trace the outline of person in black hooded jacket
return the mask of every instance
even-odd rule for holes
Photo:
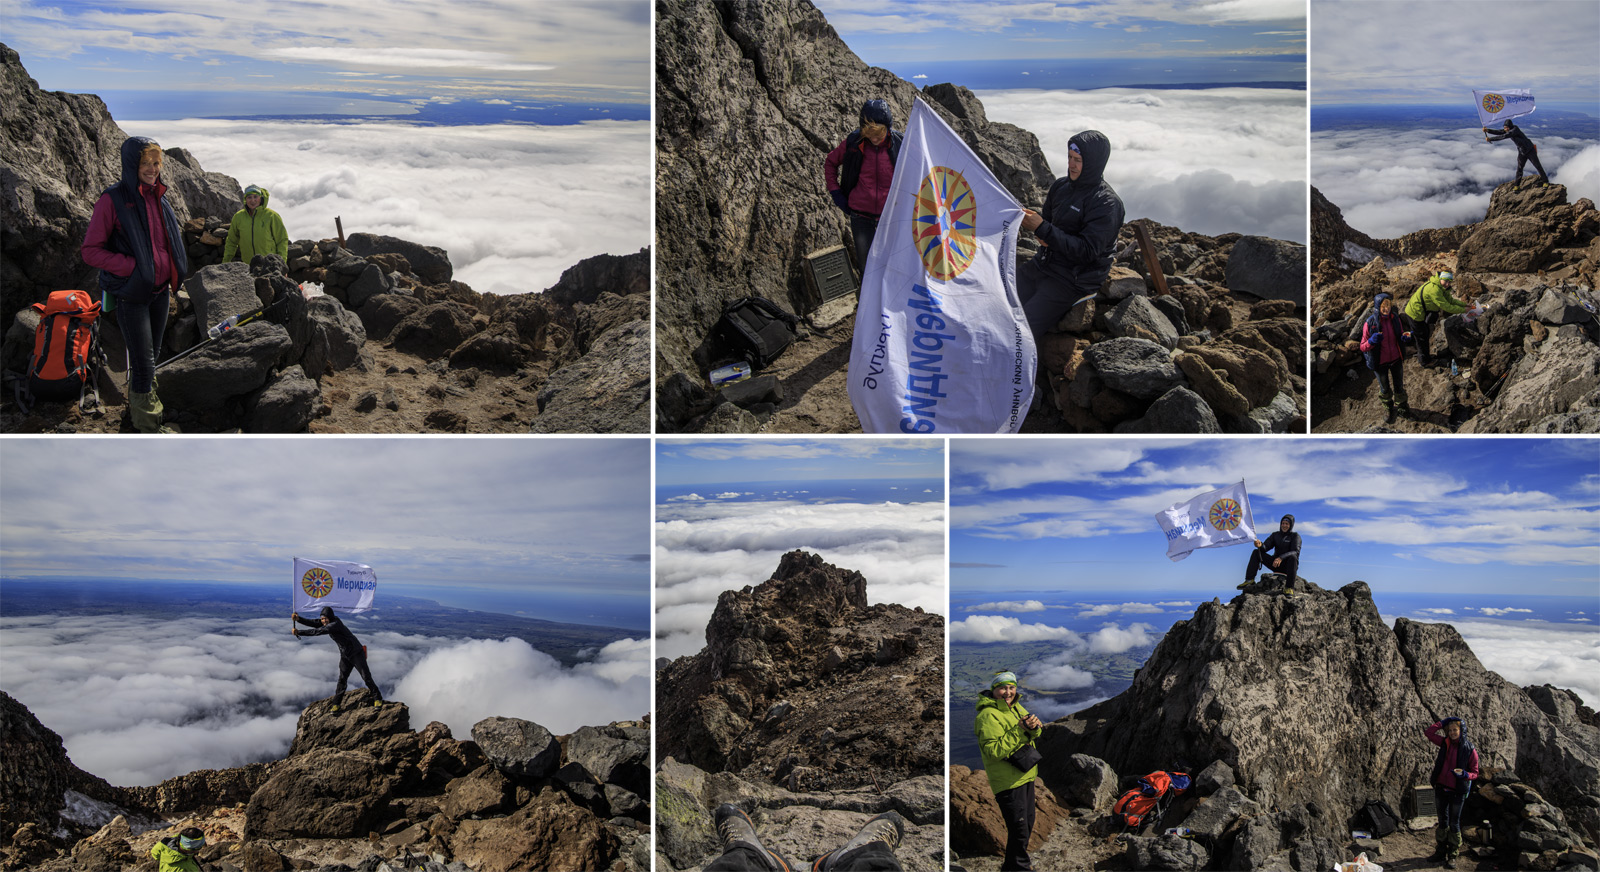
[[[1073,307],[1097,294],[1108,276],[1118,235],[1126,215],[1122,201],[1102,176],[1110,154],[1109,140],[1097,130],[1086,130],[1070,138],[1068,175],[1053,182],[1041,213],[1025,209],[1022,230],[1035,234],[1040,244],[1037,254],[1018,270],[1017,284],[1019,296],[1036,342]]]
[[[332,608],[325,607],[321,609],[319,621],[309,621],[292,612],[292,616],[295,623],[316,628],[304,631],[295,626],[293,633],[296,637],[328,635],[334,640],[340,652],[339,673],[331,711],[339,711],[339,701],[346,689],[351,670],[356,669],[367,686],[378,697],[373,706],[381,706],[383,702],[381,691],[369,670],[365,648],[356,637],[335,614]]]
[[[1488,127],[1483,128],[1487,141],[1491,143],[1508,139],[1512,140],[1517,149],[1517,164],[1514,188],[1520,188],[1525,166],[1530,162],[1538,172],[1540,183],[1547,186],[1551,183],[1537,156],[1537,148],[1522,130],[1509,118],[1503,122],[1502,130],[1494,131]],[[1491,132],[1498,134],[1490,136]]]
[[[1287,589],[1291,590],[1297,571],[1302,539],[1299,534],[1292,532],[1295,521],[1294,515],[1287,514],[1282,517],[1279,530],[1271,534],[1264,540],[1255,540],[1247,568],[1244,583],[1241,588],[1255,580],[1258,571],[1264,564],[1289,579]]]

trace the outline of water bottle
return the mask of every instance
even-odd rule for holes
[[[233,315],[210,328],[207,335],[209,339],[216,339],[236,325],[239,319],[239,315]]]
[[[741,381],[751,376],[751,368],[749,364],[743,361],[721,367],[713,371],[710,375],[710,381],[713,388]]]
[[[1451,376],[1456,378],[1459,374],[1459,369],[1456,360],[1452,357],[1450,366]]]

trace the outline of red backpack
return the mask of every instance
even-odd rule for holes
[[[80,290],[51,291],[46,301],[32,306],[40,315],[33,349],[28,365],[26,391],[30,399],[62,401],[77,399],[82,408],[86,394],[92,394],[95,405],[99,402],[96,379],[103,356],[100,349],[98,319],[102,313],[101,304],[88,292]]]
[[[1187,774],[1155,771],[1139,779],[1139,785],[1125,792],[1114,804],[1112,812],[1124,826],[1134,831],[1141,829],[1148,821],[1164,813],[1171,799],[1187,790],[1191,781]]]

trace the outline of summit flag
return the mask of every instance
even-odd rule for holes
[[[1254,542],[1253,520],[1245,487],[1243,481],[1234,485],[1205,493],[1156,514],[1156,519],[1168,541],[1167,557],[1174,562],[1185,559],[1193,550]]]
[[[1505,89],[1496,91],[1486,91],[1474,90],[1474,96],[1482,127],[1489,127],[1497,124],[1505,119],[1518,117],[1532,113],[1535,108],[1535,100],[1530,90],[1523,89]]]
[[[1032,401],[1037,354],[1016,289],[1016,244],[1023,209],[962,140],[919,98],[912,109],[886,202],[864,270],[848,374],[849,397],[866,433],[1015,433],[1019,429]]]
[[[293,569],[292,604],[294,611],[310,615],[325,607],[348,613],[361,613],[373,609],[377,580],[374,570],[368,565],[342,561],[318,561],[294,558]]]

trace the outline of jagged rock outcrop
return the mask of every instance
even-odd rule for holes
[[[649,720],[583,728],[572,736],[552,736],[536,723],[492,717],[473,729],[489,743],[492,755],[473,740],[457,740],[437,721],[413,732],[403,702],[373,708],[374,695],[363,689],[311,704],[300,716],[290,754],[284,760],[189,773],[150,787],[119,789],[77,771],[60,751],[60,742],[10,697],[0,697],[6,728],[5,830],[0,836],[0,868],[77,872],[141,868],[155,839],[198,825],[208,836],[200,860],[239,869],[373,869],[461,872],[524,869],[608,869],[632,872],[649,868],[650,801],[641,773],[649,750]],[[60,808],[60,792],[77,788],[95,791],[94,813],[103,819],[60,817],[49,809],[32,818],[30,809]],[[525,753],[529,736],[541,739],[538,753]]]
[[[1102,759],[1124,776],[1160,769],[1226,763],[1232,779],[1206,779],[1221,807],[1202,813],[1195,806],[1200,794],[1169,814],[1164,826],[1176,825],[1191,816],[1215,833],[1209,844],[1213,859],[1231,857],[1215,868],[1258,869],[1283,864],[1290,853],[1331,861],[1343,849],[1353,815],[1368,799],[1383,799],[1398,810],[1409,787],[1427,782],[1435,754],[1420,729],[1449,714],[1464,716],[1485,768],[1484,790],[1499,795],[1501,785],[1523,784],[1543,798],[1538,805],[1556,834],[1593,843],[1600,834],[1600,731],[1584,718],[1571,694],[1538,689],[1537,698],[1485,669],[1451,626],[1398,619],[1393,630],[1384,624],[1365,583],[1357,581],[1331,592],[1308,582],[1298,596],[1245,592],[1226,604],[1214,600],[1173,626],[1123,694],[1046,726],[1039,745],[1047,760],[1083,753]],[[1052,785],[1054,769],[1040,772],[1047,785]]]
[[[986,855],[1003,855],[1006,843],[1007,829],[984,770],[973,770],[961,765],[952,765],[949,770],[951,848],[959,856]],[[1049,838],[1060,821],[1068,815],[1068,809],[1045,785],[1036,783],[1036,811],[1033,830],[1029,842],[1030,851],[1039,850]]]
[[[719,855],[720,847],[713,820],[714,810],[725,801],[739,805],[750,815],[765,846],[808,869],[816,857],[844,844],[871,816],[888,811],[899,812],[905,823],[905,835],[895,855],[907,872],[934,872],[945,869],[944,840],[945,790],[940,775],[922,775],[894,783],[882,782],[879,789],[795,793],[760,779],[746,779],[727,772],[708,772],[668,756],[660,761],[655,781],[658,804],[655,870],[698,871]]]
[[[1419,231],[1397,240],[1379,240],[1382,253],[1362,265],[1321,261],[1313,280],[1313,428],[1319,432],[1506,433],[1600,432],[1600,294],[1596,294],[1596,271],[1600,266],[1600,215],[1587,198],[1569,204],[1564,186],[1515,188],[1509,182],[1494,189],[1484,221],[1439,231]],[[1403,371],[1414,419],[1386,422],[1372,372],[1364,366],[1357,340],[1375,294],[1386,291],[1402,306],[1429,275],[1444,269],[1456,273],[1456,296],[1475,299],[1486,311],[1472,325],[1458,318],[1434,327],[1431,352],[1457,362],[1457,370],[1421,368],[1408,347]],[[1323,212],[1331,234],[1355,233]]]
[[[199,344],[211,324],[284,299],[272,312],[161,371],[161,393],[170,421],[188,432],[649,432],[649,251],[591,258],[568,269],[547,298],[535,288],[513,295],[479,294],[458,280],[445,250],[387,236],[353,232],[346,240],[294,240],[285,261],[266,255],[253,264],[220,263],[229,220],[240,205],[240,186],[231,177],[207,172],[175,142],[168,145],[163,171],[192,268],[175,300],[159,360]],[[3,239],[0,323],[7,327],[0,362],[9,373],[24,370],[38,319],[29,307],[55,289],[96,287],[97,274],[82,263],[79,250],[96,199],[120,174],[118,149],[124,137],[97,96],[41,92],[11,49],[0,47],[0,193]],[[102,408],[84,412],[67,403],[42,403],[25,414],[5,391],[0,430],[26,432],[117,432],[125,430],[125,354],[114,315],[100,321],[112,373],[101,382]]]
[[[759,585],[722,593],[706,631],[707,645],[699,654],[677,659],[657,673],[657,698],[662,725],[658,753],[710,770],[783,785],[792,790],[837,790],[882,784],[943,771],[943,623],[941,617],[893,604],[867,605],[865,577],[827,563],[817,555],[796,550],[784,555],[772,577]]]

